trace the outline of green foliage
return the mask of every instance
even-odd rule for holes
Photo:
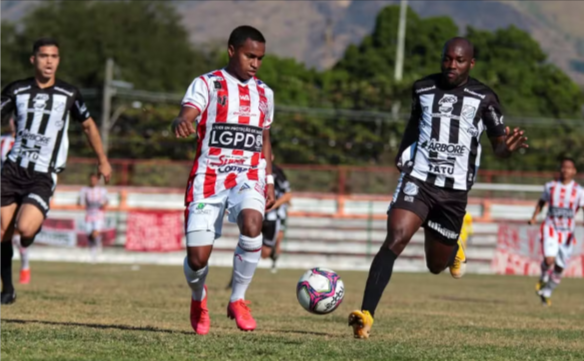
[[[49,36],[55,38],[60,44],[61,54],[60,77],[73,83],[81,88],[102,88],[106,59],[112,57],[118,67],[116,77],[132,83],[138,89],[161,91],[184,91],[185,79],[190,79],[203,72],[208,71],[213,60],[207,54],[194,50],[189,43],[188,34],[181,24],[180,15],[169,4],[152,1],[124,1],[108,2],[86,1],[52,1],[37,8],[23,19],[24,30],[17,44],[10,43],[9,54],[30,53],[32,44],[38,37]],[[19,72],[9,73],[2,66],[2,81],[14,80]],[[3,21],[2,28],[2,53],[6,52],[4,41],[5,26]],[[3,55],[2,64],[6,63]]]
[[[350,45],[336,65],[330,70],[319,72],[293,60],[267,55],[258,76],[275,91],[276,119],[272,128],[275,153],[281,163],[356,164],[391,165],[407,120],[413,81],[439,71],[442,46],[446,40],[459,34],[459,29],[450,17],[421,18],[412,9],[408,9],[403,82],[394,81],[399,13],[399,6],[389,6],[379,11],[373,31],[358,44]],[[31,43],[40,36],[53,36],[60,42],[62,59],[59,76],[81,88],[101,89],[106,58],[111,57],[116,61],[116,78],[134,83],[136,89],[183,93],[193,77],[226,65],[227,53],[210,46],[193,47],[174,7],[168,3],[136,0],[111,2],[91,1],[47,1],[23,19],[21,33],[10,23],[2,22],[2,84],[31,75],[29,61]],[[499,169],[548,170],[555,167],[556,158],[563,153],[584,158],[584,126],[552,119],[581,118],[583,92],[557,67],[550,63],[538,43],[527,33],[515,27],[489,32],[468,27],[465,34],[476,46],[477,63],[472,75],[492,87],[499,95],[509,125],[526,127],[531,147],[525,154],[504,162],[495,159],[485,138],[482,168]],[[112,130],[110,156],[123,158],[193,159],[195,139],[177,141],[169,131],[170,121],[178,114],[179,105],[145,103],[138,111],[128,106]],[[91,153],[82,137],[72,135],[72,155],[87,156]],[[523,124],[521,117],[551,118],[546,125],[535,126]],[[94,114],[99,113],[99,94],[88,101]],[[118,96],[114,109],[130,101]],[[386,115],[401,108],[400,114]],[[306,111],[310,108],[321,111]]]

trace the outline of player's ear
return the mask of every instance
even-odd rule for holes
[[[470,62],[470,69],[472,70],[474,68],[475,64],[475,58],[472,58]]]
[[[229,58],[232,58],[234,56],[235,52],[235,47],[233,45],[229,45],[228,48],[228,52]]]
[[[30,59],[30,63],[33,65],[34,65],[35,57],[35,55],[31,55]]]

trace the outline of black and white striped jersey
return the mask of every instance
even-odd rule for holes
[[[291,191],[289,182],[286,177],[282,169],[272,163],[272,174],[274,178],[274,186],[275,196],[276,200],[282,197],[286,193]],[[283,220],[287,218],[287,211],[288,205],[284,204],[277,208],[267,213],[265,219],[272,221],[279,220]]]
[[[65,168],[69,144],[67,132],[71,117],[75,121],[83,122],[88,119],[90,115],[78,89],[73,86],[57,79],[53,86],[41,89],[33,78],[12,82],[1,91],[1,111],[2,119],[10,114],[15,114],[16,137],[13,148],[9,154],[8,159],[18,165],[29,170],[44,173],[59,173]]]
[[[441,86],[441,74],[435,74],[414,82],[412,94],[413,99],[411,116],[405,131],[396,162],[399,169],[404,173],[433,185],[449,189],[470,190],[475,180],[480,163],[481,148],[480,138],[485,129],[489,138],[505,135],[503,117],[497,95],[487,86],[475,79],[469,78],[468,82],[456,88],[446,88]]]

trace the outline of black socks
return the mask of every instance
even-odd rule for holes
[[[381,298],[385,288],[389,282],[392,274],[394,263],[398,256],[392,251],[386,247],[382,247],[375,257],[372,263],[367,281],[361,310],[369,311],[372,316],[374,316],[375,310]]]

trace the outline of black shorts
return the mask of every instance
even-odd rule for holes
[[[46,218],[50,205],[50,200],[53,194],[56,184],[56,175],[51,173],[32,172],[25,168],[19,166],[8,160],[2,167],[1,176],[1,206],[4,207],[15,203],[19,205],[27,204],[31,204],[37,207],[43,214]]]
[[[263,220],[262,232],[263,240],[263,245],[267,247],[272,247],[272,248],[276,246],[277,236],[280,230],[281,225],[279,220]]]
[[[468,191],[455,190],[438,187],[417,179],[408,175],[404,175],[399,183],[388,211],[388,215],[392,208],[408,210],[416,214],[424,221],[423,227],[436,235],[439,240],[448,245],[455,245],[458,240],[464,217],[466,213],[466,209],[468,197]]]

